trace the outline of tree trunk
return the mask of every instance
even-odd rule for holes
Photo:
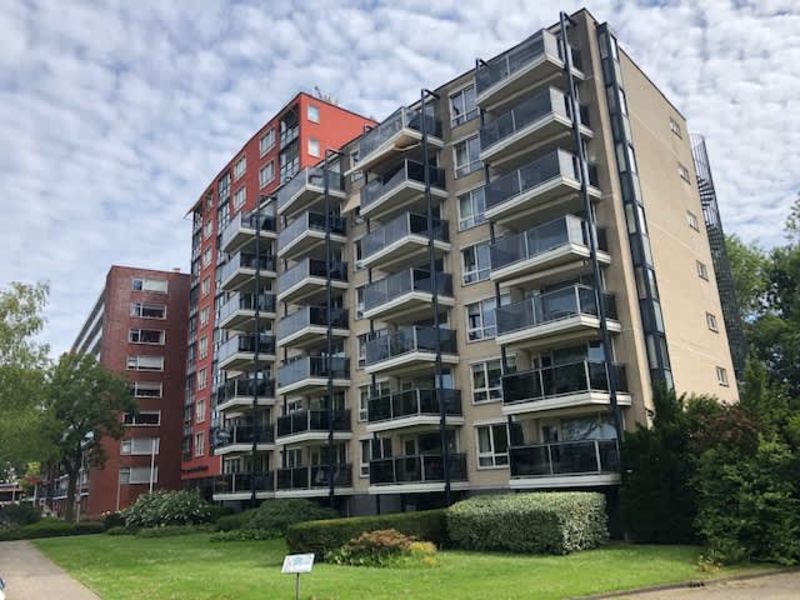
[[[79,446],[67,467],[68,475],[68,484],[65,513],[65,521],[72,522],[75,518],[75,504],[76,492],[82,464],[82,448]]]

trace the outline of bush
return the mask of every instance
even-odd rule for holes
[[[598,546],[607,540],[608,536],[604,497],[601,493],[583,492],[555,492],[485,496],[478,496],[455,504],[447,510],[447,523],[449,535],[454,544],[462,548],[477,550],[502,550],[516,552],[562,554]]]
[[[123,527],[125,524],[125,517],[121,511],[111,511],[105,513],[101,515],[104,525],[107,530],[118,527]]]
[[[0,527],[7,526],[22,526],[35,523],[40,520],[41,516],[35,507],[27,503],[22,504],[10,504],[0,508]]]
[[[0,533],[0,541],[30,539],[102,533],[105,530],[103,524],[98,522],[83,522],[76,524],[53,518],[45,518],[35,523],[19,527],[9,529]]]
[[[210,509],[211,515],[209,521],[215,523],[221,518],[233,515],[234,513],[233,508],[226,506],[215,505],[211,504]]]
[[[278,538],[282,536],[273,530],[253,529],[242,528],[226,531],[219,531],[211,536],[210,541],[215,542],[257,541]]]
[[[239,513],[223,516],[216,520],[216,527],[218,531],[226,532],[243,528],[257,509],[250,509]]]
[[[188,525],[208,522],[212,520],[213,512],[212,506],[203,500],[195,493],[191,491],[162,491],[139,496],[134,504],[124,510],[125,526],[130,529],[146,528],[170,525]]]
[[[338,549],[355,537],[365,532],[388,529],[392,529],[420,540],[430,541],[440,547],[448,543],[447,527],[444,508],[433,510],[383,515],[334,519],[323,521],[314,521],[292,525],[287,532],[287,542],[291,552],[313,552],[318,557],[324,557],[326,553]]]
[[[123,526],[116,526],[110,528],[106,530],[106,534],[114,536],[123,535],[132,535],[135,533],[133,530],[129,530]]]
[[[403,534],[394,529],[388,529],[362,533],[337,550],[329,552],[325,557],[328,561],[342,565],[380,567],[415,566],[419,565],[436,566],[436,546],[430,542],[420,542],[409,536]]]
[[[299,523],[336,518],[338,514],[334,509],[321,506],[314,502],[303,499],[276,499],[264,501],[245,523],[245,528],[250,529],[270,530],[274,531],[280,536],[285,534],[289,526]]]
[[[136,532],[136,537],[147,538],[159,538],[201,533],[210,533],[213,529],[213,525],[207,524],[202,524],[198,525],[171,525],[141,529]]]

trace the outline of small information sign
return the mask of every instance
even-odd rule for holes
[[[298,554],[285,556],[282,568],[282,574],[296,574],[296,579],[295,594],[296,600],[300,599],[300,575],[303,573],[310,573],[312,570],[315,556],[312,552],[307,554]]]

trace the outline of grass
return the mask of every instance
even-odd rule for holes
[[[302,576],[302,597],[319,600],[339,598],[404,599],[416,598],[503,599],[564,598],[662,584],[710,578],[696,567],[699,548],[682,546],[632,546],[619,544],[562,557],[516,555],[452,551],[440,552],[440,567],[423,569],[380,569],[317,564],[311,574]],[[210,543],[207,533],[170,538],[145,539],[129,536],[96,535],[68,538],[41,539],[32,542],[52,559],[101,596],[108,599],[199,599],[232,600],[294,598],[294,577],[279,573],[286,550],[283,540],[252,542]],[[749,566],[723,569],[713,576],[737,574],[764,569]]]

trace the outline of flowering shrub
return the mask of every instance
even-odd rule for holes
[[[393,529],[386,529],[362,533],[337,550],[328,553],[326,559],[334,563],[342,565],[378,567],[390,567],[413,566],[420,564],[427,566],[436,566],[436,546],[429,542],[420,542]]]
[[[199,497],[196,493],[189,491],[158,491],[152,493],[139,496],[134,504],[122,511],[125,519],[125,528],[132,529],[159,527],[170,525],[188,525],[208,522],[212,520],[214,516],[213,507]]]

